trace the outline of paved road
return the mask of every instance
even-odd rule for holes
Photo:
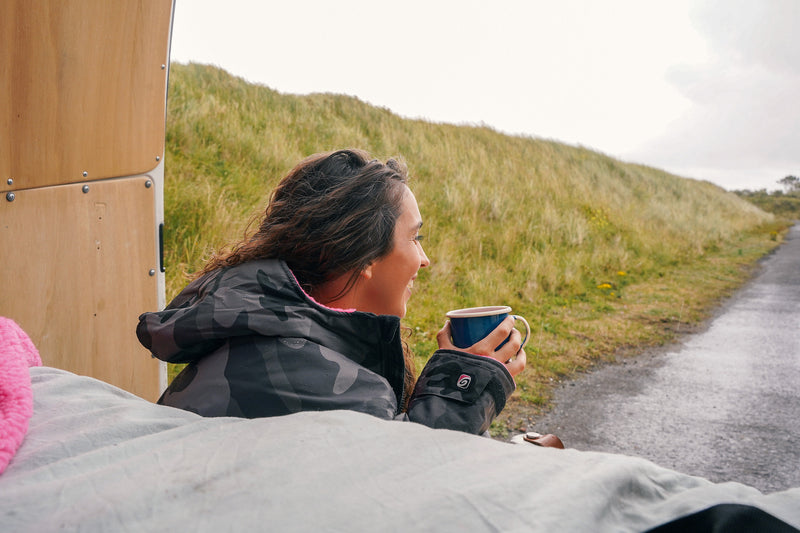
[[[800,486],[800,225],[794,226],[784,244],[764,261],[760,273],[722,308],[705,331],[687,336],[681,343],[620,363],[607,365],[558,387],[553,408],[531,430],[559,435],[568,447],[640,456],[670,468],[717,482],[739,481],[768,493]]]

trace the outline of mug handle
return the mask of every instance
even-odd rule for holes
[[[519,315],[512,315],[515,321],[520,320],[524,323],[526,332],[521,344],[520,349],[524,349],[527,343],[528,339],[530,335],[530,327],[526,319]]]

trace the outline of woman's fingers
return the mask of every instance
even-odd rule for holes
[[[440,349],[457,349],[453,344],[451,338],[451,330],[450,321],[448,320],[445,324],[443,328],[437,333],[437,342]]]
[[[517,347],[507,346],[514,341],[514,321],[513,317],[509,316],[502,322],[490,333],[480,341],[475,344],[466,350],[472,353],[476,353],[489,356],[504,362],[513,357],[517,350],[520,348],[519,335],[515,343]],[[495,349],[509,337],[510,334],[512,337],[508,343],[496,352]],[[505,353],[507,356],[503,359]]]
[[[489,355],[503,363],[505,363],[515,357],[515,356],[522,347],[522,335],[518,330],[513,329],[507,337],[507,342],[493,353]]]
[[[462,350],[467,352],[490,357],[504,364],[512,376],[518,375],[524,368],[526,364],[526,354],[521,348],[522,334],[514,328],[514,317],[508,317],[493,331],[486,337],[471,347]],[[454,346],[451,339],[451,330],[450,321],[446,321],[443,327],[437,334],[437,342],[440,349],[461,349]],[[508,338],[508,340],[499,350],[495,348]]]
[[[526,354],[524,350],[520,349],[515,358],[510,361],[506,363],[506,367],[510,374],[514,377],[523,371],[525,367],[526,363]]]

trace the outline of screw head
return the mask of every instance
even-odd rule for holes
[[[150,188],[152,186],[152,182],[151,180],[147,180],[145,183],[145,187],[148,188]]]
[[[156,272],[155,269],[150,269],[149,272],[149,276],[155,276]]]
[[[87,177],[88,176],[88,172],[87,171],[83,171],[82,174],[83,177]]]
[[[7,180],[7,184],[9,185],[13,185],[13,178],[8,178]]]
[[[84,194],[89,192],[89,185],[83,185],[82,190],[82,191]]]
[[[6,194],[6,198],[8,202],[13,202],[15,199],[15,193],[11,192],[9,192]]]

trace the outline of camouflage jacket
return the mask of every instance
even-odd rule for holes
[[[514,383],[505,366],[492,359],[456,351],[440,350],[433,355],[421,373],[405,413],[400,409],[404,404],[404,365],[399,317],[336,310],[318,304],[303,291],[284,261],[260,260],[212,272],[190,283],[163,311],[141,314],[137,330],[138,340],[158,358],[171,363],[188,363],[160,398],[158,402],[207,416],[268,417],[309,410],[355,410],[387,419],[411,420],[433,427],[483,433],[514,390]]]

